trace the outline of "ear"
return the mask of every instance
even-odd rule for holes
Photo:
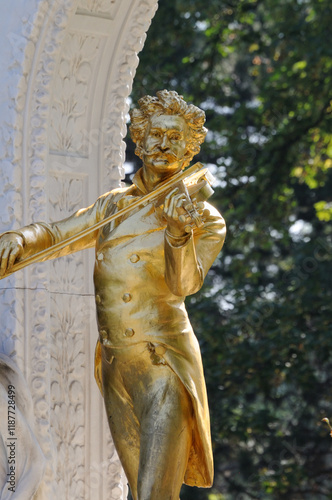
[[[143,150],[140,142],[138,145],[137,143],[135,150],[135,154],[141,159],[143,159]]]
[[[187,149],[187,150],[184,155],[184,166],[183,168],[187,167],[190,163],[194,155],[191,150]]]

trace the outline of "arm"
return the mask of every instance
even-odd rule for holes
[[[183,227],[174,211],[169,210],[169,205],[165,203],[166,216],[168,223],[165,235],[165,280],[172,293],[178,296],[186,296],[196,293],[201,287],[208,271],[221,249],[225,240],[226,228],[224,220],[217,210],[209,204],[205,203],[205,209],[209,209],[209,215],[205,217],[204,224],[201,228],[194,229],[190,235],[186,234]],[[176,211],[180,214],[181,203],[175,202],[174,207],[178,206]]]
[[[77,233],[97,222],[104,217],[106,208],[112,196],[109,192],[102,196],[91,206],[80,210],[64,220],[49,224],[45,223],[35,223],[24,227],[16,231],[11,231],[4,233],[0,236],[0,275],[4,274],[10,270],[15,261],[22,260],[43,250],[57,243],[65,240],[72,235]],[[52,254],[49,258],[52,259],[94,246],[98,231],[97,230],[84,238]]]

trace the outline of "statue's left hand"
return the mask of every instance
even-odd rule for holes
[[[189,194],[185,192],[181,192],[178,187],[170,192],[165,198],[164,207],[164,216],[167,221],[167,232],[176,237],[182,237],[187,235],[188,233],[186,229],[189,227],[188,224],[195,222],[200,216],[203,210],[197,210],[189,196]],[[191,214],[197,219],[194,221],[188,210],[189,206],[191,210]]]
[[[22,237],[17,233],[5,233],[0,236],[0,276],[3,276],[5,273],[10,271],[12,267],[15,262],[23,253],[24,242]]]
[[[164,216],[167,221],[167,231],[176,237],[186,236],[185,224],[179,220],[180,216],[185,214],[185,211],[183,207],[184,203],[190,203],[190,200],[186,194],[180,191],[178,186],[166,195],[164,203]]]

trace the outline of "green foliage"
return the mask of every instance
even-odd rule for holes
[[[209,133],[198,159],[210,166],[218,181],[213,201],[227,220],[228,234],[222,254],[213,267],[202,290],[187,301],[190,317],[201,344],[209,396],[216,472],[213,490],[183,489],[182,499],[265,500],[316,500],[332,498],[331,458],[332,442],[321,418],[332,415],[331,259],[332,255],[332,138],[331,115],[332,47],[330,33],[332,6],[330,0],[200,0],[164,2],[160,0],[160,5],[150,29],[136,77],[132,97],[134,102],[143,95],[163,88],[174,89],[206,111]],[[128,157],[134,159],[132,142],[128,141]]]

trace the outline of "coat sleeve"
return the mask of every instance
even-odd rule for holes
[[[182,245],[176,246],[174,241],[165,233],[165,280],[170,290],[174,295],[181,296],[187,296],[196,293],[201,287],[208,271],[222,248],[226,234],[226,228],[225,221],[216,209],[207,203],[205,208],[209,210],[210,214],[205,220],[204,225],[200,228],[194,229],[191,235],[186,239]]]
[[[13,232],[22,236],[24,243],[24,252],[20,259],[22,260],[70,237],[91,226],[104,218],[106,209],[112,198],[112,193],[107,193],[98,198],[94,204],[89,207],[81,209],[67,218],[57,222],[51,223],[40,222],[31,224]],[[94,246],[97,239],[98,229],[80,240],[69,245],[57,251],[43,260],[52,259]]]

